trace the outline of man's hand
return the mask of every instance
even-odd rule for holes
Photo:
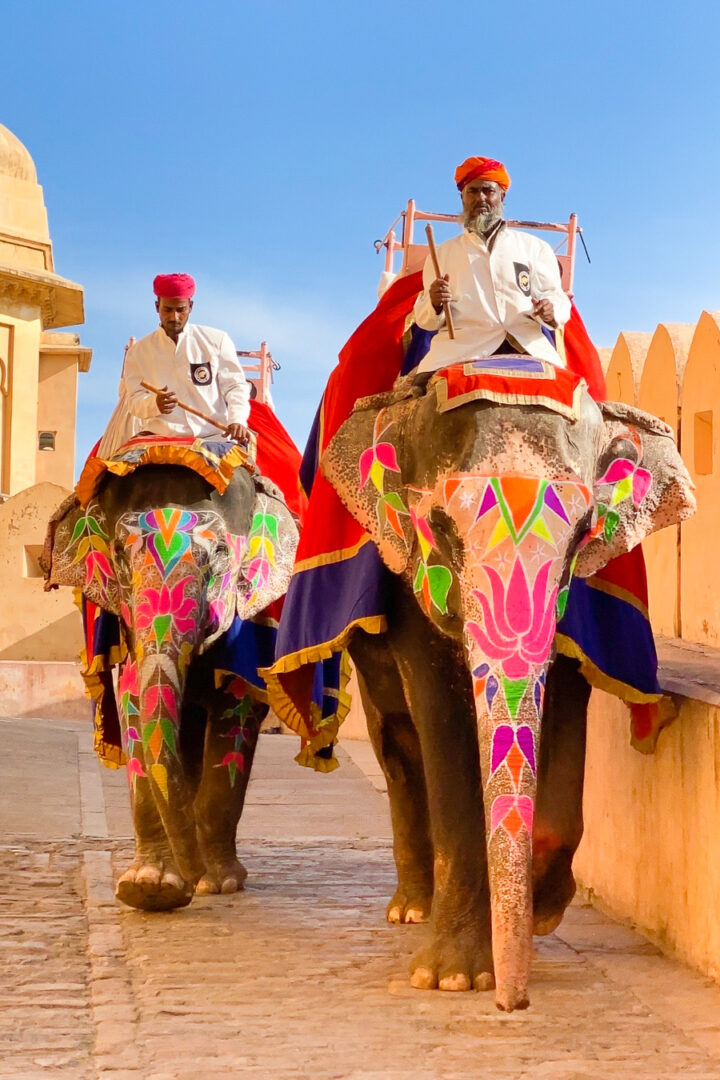
[[[168,414],[172,412],[176,406],[178,400],[176,394],[168,389],[166,384],[156,396],[156,402],[160,414]]]
[[[448,283],[449,275],[446,274],[443,278],[438,278],[434,280],[429,289],[429,299],[438,315],[442,312],[444,304],[449,304],[452,300],[452,291]]]
[[[250,436],[248,429],[241,424],[238,423],[228,424],[226,431],[227,436],[232,440],[242,444],[246,444],[249,442]]]
[[[557,324],[555,320],[553,306],[551,301],[546,299],[542,300],[538,300],[532,299],[533,309],[533,315],[541,320],[543,323],[552,328],[556,328]]]

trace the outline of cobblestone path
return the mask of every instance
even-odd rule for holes
[[[56,1077],[77,1080],[209,1080],[240,1077],[255,1080],[673,1080],[680,1074],[693,1080],[720,1080],[720,989],[659,953],[651,944],[588,907],[573,906],[557,933],[537,942],[528,1012],[498,1014],[490,995],[422,993],[408,988],[406,966],[422,927],[390,927],[382,917],[393,879],[386,799],[346,755],[342,769],[329,777],[315,776],[293,765],[294,739],[263,735],[242,832],[241,854],[251,874],[244,895],[200,899],[176,914],[146,915],[118,907],[111,884],[132,853],[124,775],[95,768],[83,725],[51,724],[52,753],[41,771],[38,767],[48,743],[48,726],[31,720],[0,724],[0,821],[0,941],[3,979],[0,989],[0,1080]]]

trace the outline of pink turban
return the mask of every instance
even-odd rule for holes
[[[193,297],[195,292],[195,283],[191,275],[181,274],[171,274],[157,275],[153,282],[153,290],[156,297],[170,299],[189,299]]]

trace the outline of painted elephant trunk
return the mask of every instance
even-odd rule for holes
[[[488,869],[491,905],[492,941],[497,1006],[507,1011],[526,1007],[531,957],[533,916],[532,905],[532,828],[536,791],[536,774],[537,720],[533,724],[530,717],[503,715],[500,708],[490,711],[481,690],[476,696],[479,742],[485,811]],[[494,675],[486,678],[492,695]]]
[[[465,620],[465,632],[476,708],[485,813],[497,1006],[507,1011],[527,1007],[533,921],[532,898],[532,834],[537,781],[537,765],[545,679],[555,631],[558,592],[565,561],[561,558],[535,562],[518,557],[504,575],[488,561],[473,575],[478,586],[471,589],[469,605],[479,617]]]
[[[180,747],[180,726],[184,691],[189,664],[203,636],[204,577],[200,567],[190,567],[187,573],[178,574],[158,589],[137,585],[129,621],[133,635],[135,660],[130,671],[127,665],[121,678],[120,691],[128,769],[135,797],[138,781],[148,785],[171,846],[173,858],[186,881],[193,882],[203,873],[203,866],[198,847],[193,806],[193,786],[185,774]]]

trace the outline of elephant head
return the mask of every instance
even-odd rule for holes
[[[405,579],[421,610],[440,632],[461,641],[473,689],[479,738],[491,901],[493,950],[498,1005],[512,1009],[525,1000],[530,961],[532,929],[531,857],[538,751],[546,673],[552,656],[556,620],[565,608],[572,571],[588,575],[656,529],[693,514],[692,484],[673,442],[669,427],[640,411],[609,403],[600,409],[583,393],[574,419],[544,407],[472,401],[445,412],[431,381],[425,395],[397,400],[391,395],[361,402],[331,442],[320,465],[353,516],[367,529],[388,568]]]

